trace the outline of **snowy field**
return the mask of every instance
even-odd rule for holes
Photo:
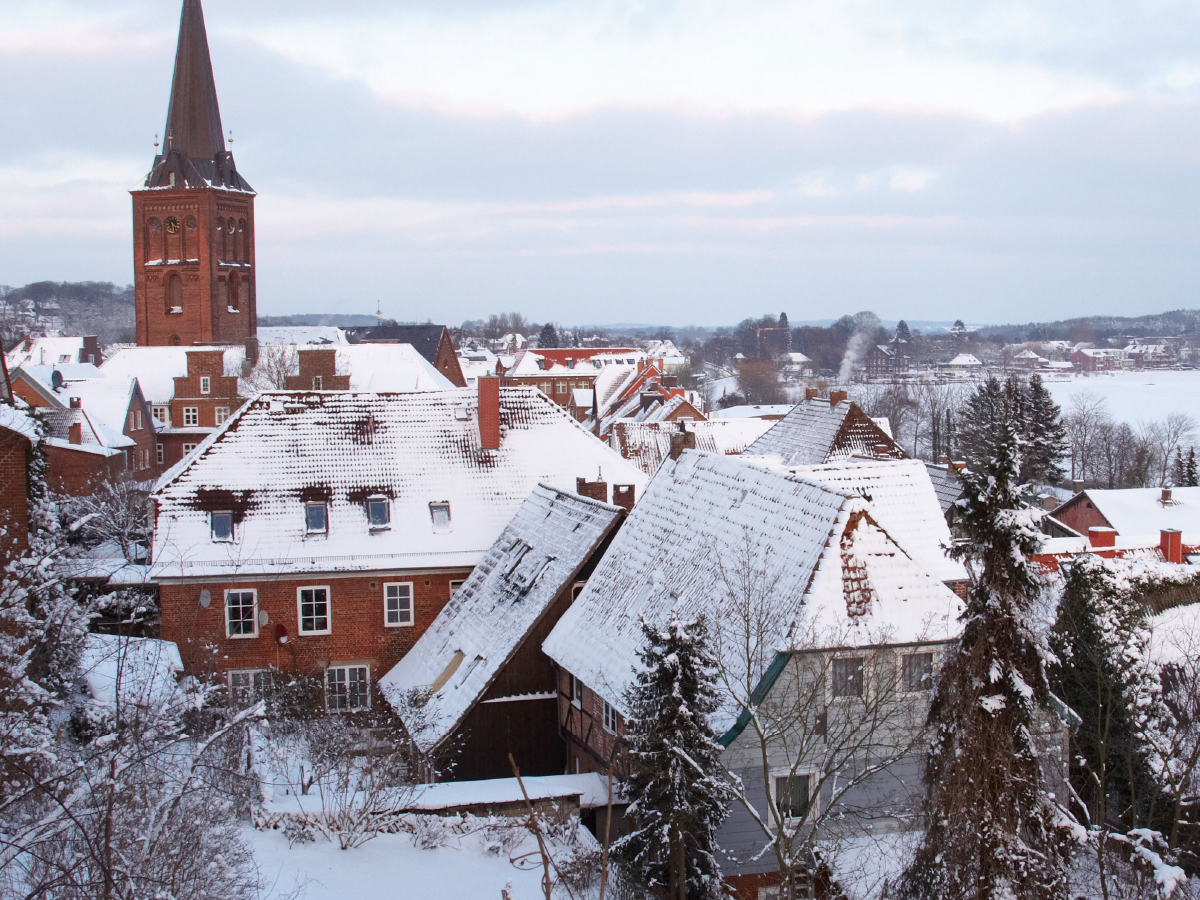
[[[1186,412],[1200,418],[1200,371],[1145,370],[1138,372],[1079,376],[1063,381],[1046,381],[1046,387],[1065,413],[1069,412],[1072,398],[1084,392],[1090,392],[1105,399],[1108,411],[1114,419],[1135,425],[1140,421],[1160,421],[1173,412]]]

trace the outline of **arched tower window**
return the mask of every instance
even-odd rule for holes
[[[183,285],[181,277],[177,274],[172,274],[168,281],[166,293],[166,312],[169,314],[182,312],[183,300]]]
[[[240,279],[238,274],[235,272],[230,275],[227,283],[228,295],[228,308],[232,311],[240,311]]]

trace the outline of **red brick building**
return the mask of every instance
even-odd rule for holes
[[[646,484],[646,476],[584,430],[561,409],[530,388],[498,388],[496,379],[482,379],[478,393],[469,389],[390,394],[298,391],[261,394],[235,414],[233,420],[155,492],[154,578],[161,586],[161,636],[177,643],[188,671],[232,673],[235,679],[261,679],[269,669],[331,677],[331,704],[366,702],[365,686],[392,667],[415,644],[535,486],[543,482],[569,490],[599,469],[616,485],[613,496],[626,497]]]
[[[184,0],[172,85],[162,148],[141,188],[132,191],[135,302],[137,343],[142,346],[189,346],[199,343],[235,343],[245,345],[252,359],[256,356],[257,338],[254,203],[255,192],[238,172],[223,133],[200,1]]]
[[[9,554],[18,553],[27,546],[29,527],[29,465],[35,443],[38,439],[37,426],[29,416],[15,405],[3,357],[0,355],[0,560],[7,558]]]
[[[536,388],[559,405],[565,407],[569,404],[574,390],[591,390],[601,372],[608,367],[635,367],[647,358],[644,352],[634,348],[602,348],[596,349],[571,348],[567,349],[552,349],[526,350],[519,354],[510,369],[499,373],[508,379],[508,383]]]

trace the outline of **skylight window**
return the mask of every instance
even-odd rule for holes
[[[448,501],[432,502],[429,504],[434,533],[445,533],[451,531],[451,518],[450,505]]]
[[[306,531],[310,534],[322,534],[328,532],[327,506],[326,502],[308,502],[306,506]]]
[[[371,529],[387,529],[390,525],[390,505],[387,498],[381,496],[368,498],[368,516]]]
[[[232,512],[214,512],[210,514],[211,537],[214,542],[231,542],[233,539],[233,533]]]

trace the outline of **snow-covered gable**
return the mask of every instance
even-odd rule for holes
[[[422,393],[373,394],[349,392],[266,392],[247,404],[160,479],[154,494],[159,510],[154,539],[155,568],[164,578],[230,572],[252,574],[475,565],[538,482],[573,491],[576,478],[602,471],[610,483],[634,485],[639,496],[648,478],[585,430],[563,410],[532,387],[505,387],[500,390],[501,448],[481,450],[477,392],[468,388]],[[328,534],[306,535],[305,499],[324,499],[328,504]],[[233,511],[235,543],[211,541],[208,511]],[[391,528],[371,531],[365,516],[368,496],[390,499]],[[434,528],[432,504],[449,503],[450,526]]]
[[[1181,531],[1183,543],[1188,545],[1200,543],[1200,487],[1176,487],[1171,489],[1171,500],[1167,503],[1162,502],[1162,491],[1158,488],[1146,488],[1103,490],[1086,490],[1086,497],[1121,536],[1126,538],[1152,537],[1157,540],[1162,529],[1177,529]]]
[[[438,688],[430,693],[424,707],[430,727],[413,737],[428,752],[451,735],[562,591],[572,584],[577,574],[623,515],[622,509],[540,484],[520,507],[466,581],[409,652],[380,682],[385,692]]]
[[[78,398],[80,406],[86,413],[102,444],[108,447],[132,447],[136,443],[124,434],[127,416],[138,389],[137,379],[120,377],[110,378],[105,377],[70,383],[65,386],[60,393],[64,403],[70,407],[72,398]]]
[[[948,367],[961,368],[979,368],[983,366],[978,358],[971,354],[964,353],[957,356],[948,363]]]
[[[144,347],[122,348],[102,363],[101,370],[108,378],[136,377],[146,400],[152,404],[167,404],[174,397],[175,385],[174,378],[187,376],[187,351],[224,349],[223,372],[225,376],[238,377],[242,376],[242,365],[246,357],[245,347],[239,345],[224,347]]]
[[[414,392],[450,389],[456,387],[410,344],[361,344],[336,347],[337,372],[350,375],[350,390],[377,393]]]
[[[965,580],[967,576],[963,564],[948,557],[946,551],[952,542],[952,535],[924,463],[918,460],[854,460],[819,466],[795,467],[792,471],[838,488],[854,492],[868,501],[872,518],[931,574],[943,582]]]
[[[619,421],[614,424],[609,441],[611,446],[649,475],[653,475],[670,455],[671,434],[677,431],[678,425],[673,422],[629,422]],[[774,423],[763,419],[701,420],[689,424],[689,430],[695,433],[697,450],[728,455],[741,454]]]
[[[332,326],[258,326],[257,337],[260,346],[279,345],[344,345],[348,344],[345,332],[340,328]]]
[[[832,626],[852,624],[848,611],[855,604],[858,622],[871,624],[874,635],[887,628],[890,640],[901,641],[927,634],[933,620],[947,634],[961,605],[956,595],[912,560],[869,516],[867,501],[812,479],[740,458],[688,451],[660,469],[579,596],[543,644],[545,653],[625,714],[625,691],[632,679],[642,641],[641,618],[662,626],[669,616],[708,616],[711,631],[720,632],[733,622],[728,588],[722,575],[747,566],[773,584],[771,595],[779,622],[808,621]],[[843,562],[856,568],[853,590],[843,573]],[[737,710],[725,710],[728,725]]]
[[[778,456],[785,466],[818,465],[835,459],[856,456],[875,456],[877,444],[887,444],[890,457],[902,458],[906,455],[884,431],[864,414],[854,402],[843,400],[835,405],[823,398],[814,398],[796,404],[789,413],[746,450],[747,455]]]

